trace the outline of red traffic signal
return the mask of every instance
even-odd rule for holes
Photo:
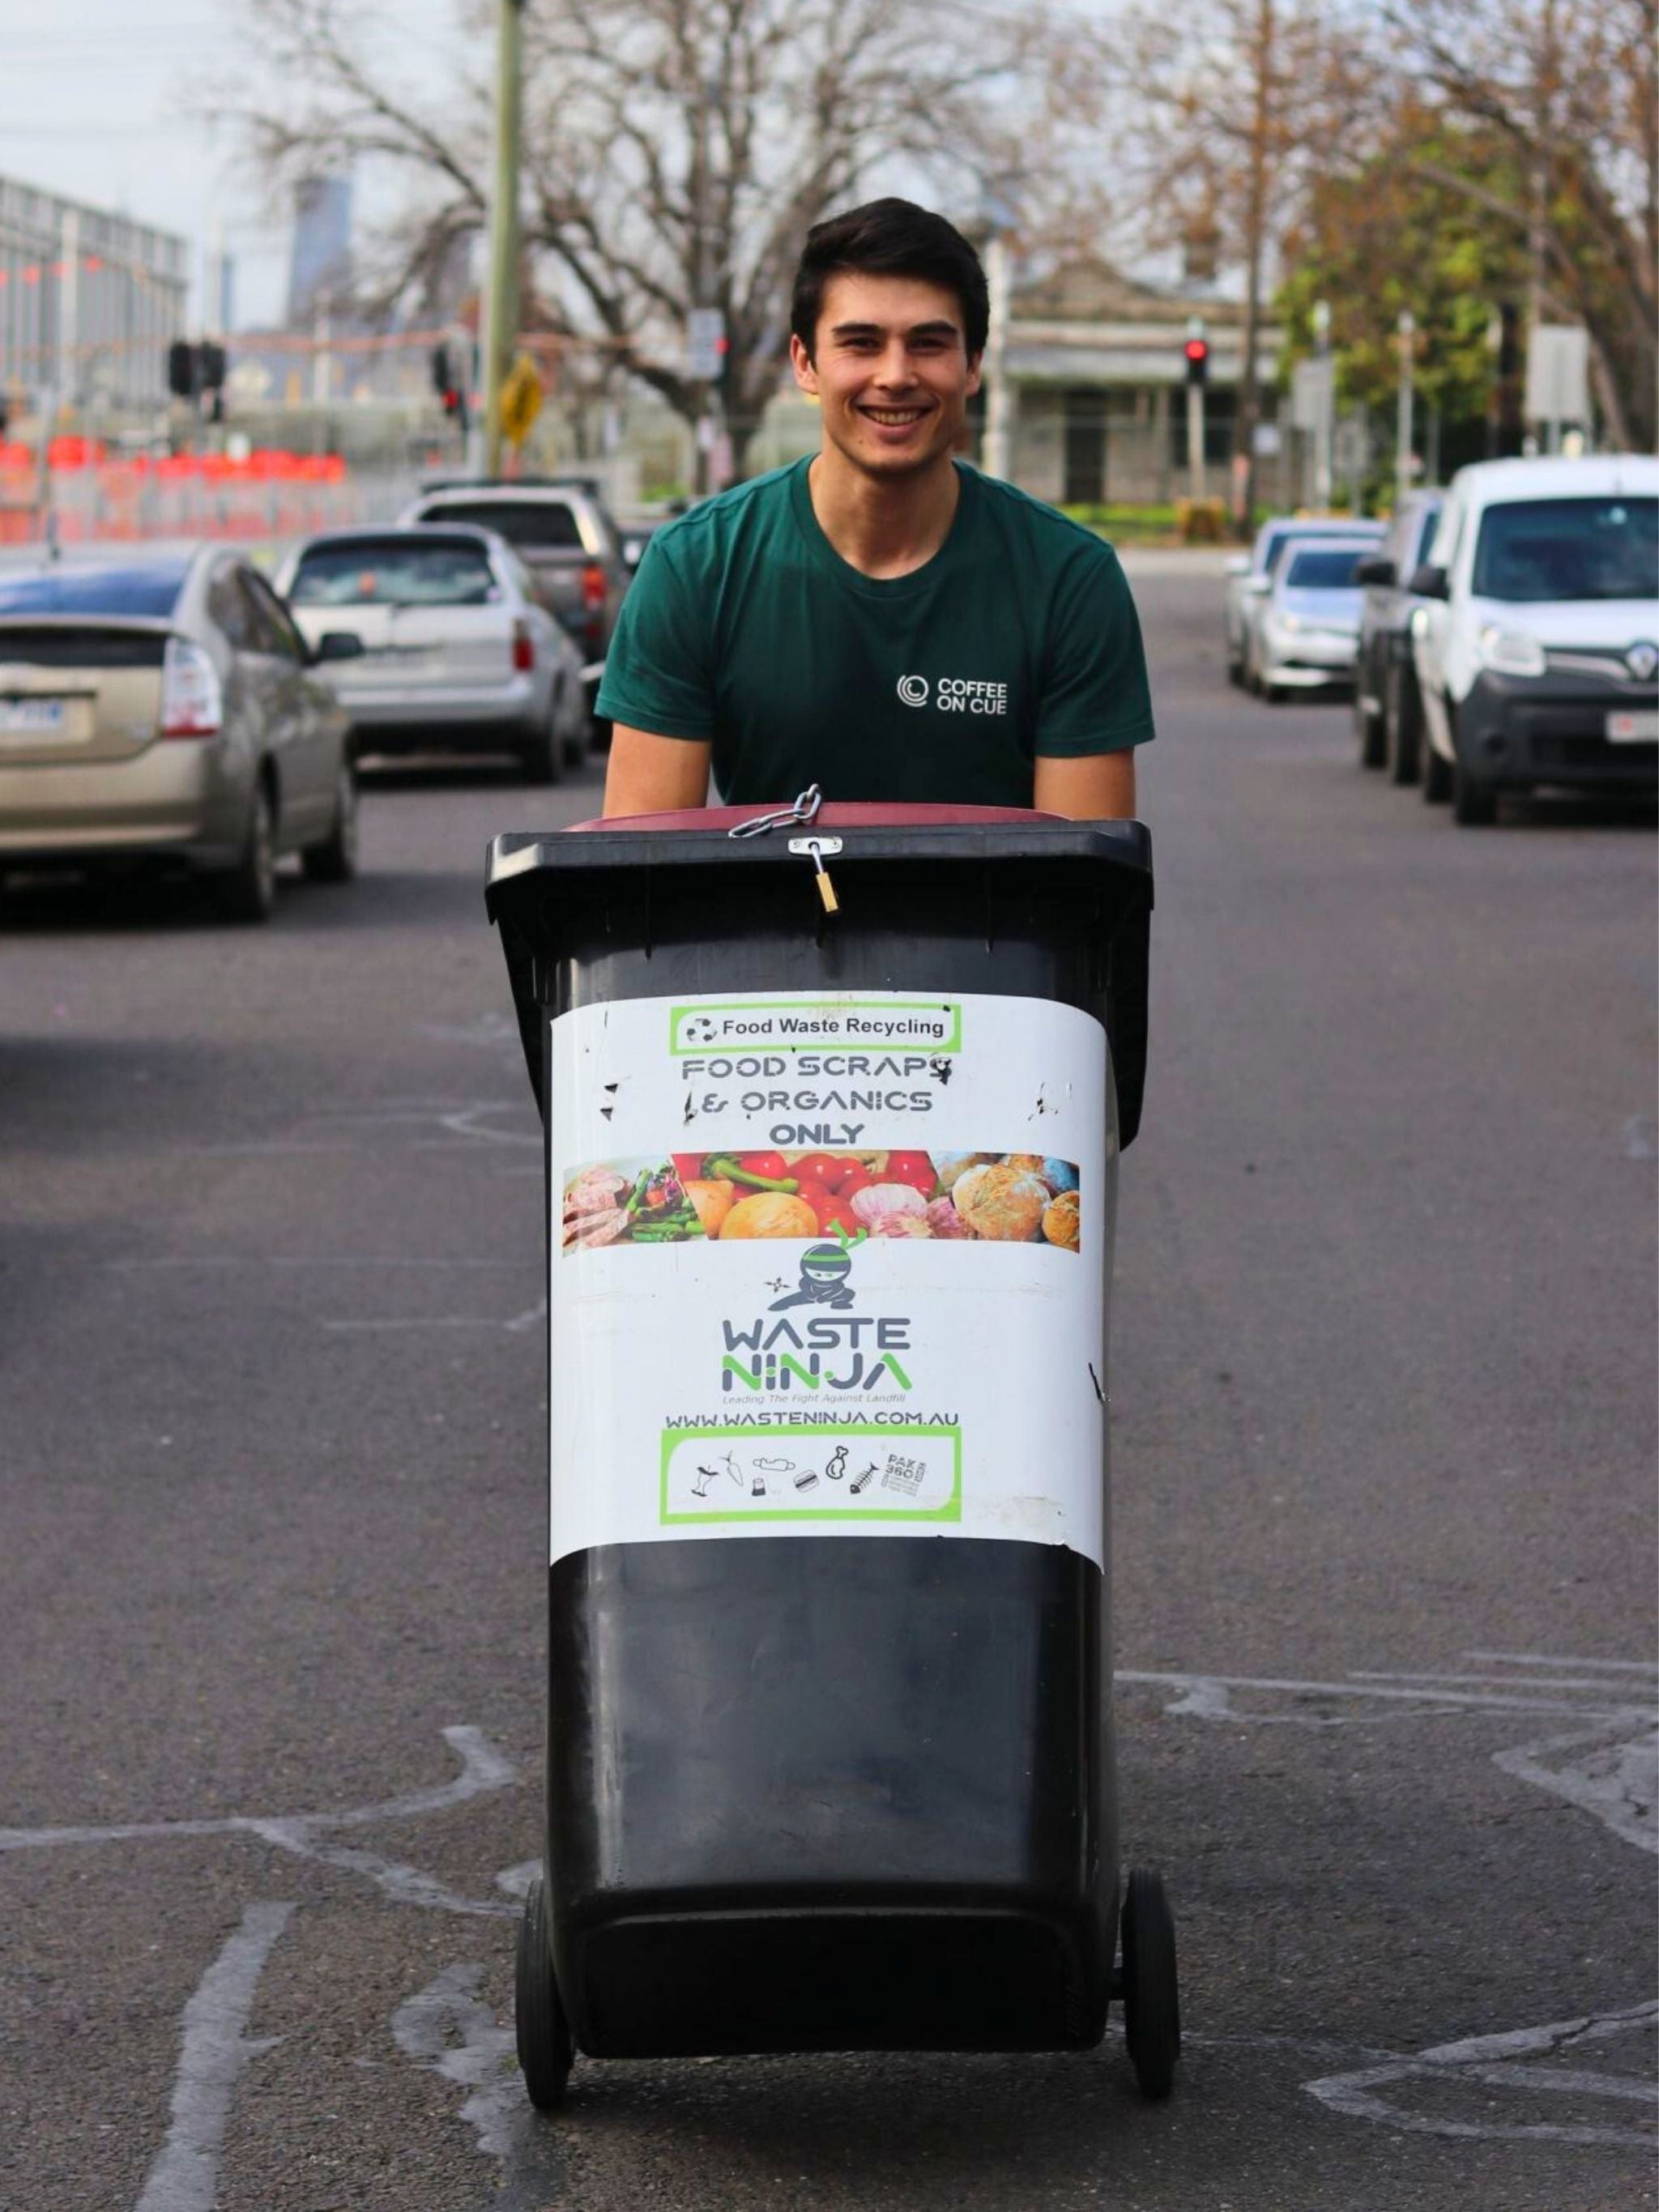
[[[1183,349],[1186,366],[1186,380],[1189,385],[1203,386],[1206,382],[1210,349],[1208,341],[1201,337],[1192,337],[1186,340]]]

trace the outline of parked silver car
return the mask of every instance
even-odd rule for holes
[[[312,650],[270,586],[240,552],[210,545],[179,555],[46,566],[0,574],[0,869],[124,863],[176,864],[214,877],[224,908],[235,918],[262,921],[272,910],[277,856],[297,850],[310,878],[340,882],[356,872],[356,789],[349,747],[349,724],[317,662],[357,651],[354,641],[319,635]]]
[[[362,642],[362,655],[339,670],[338,689],[362,752],[437,750],[514,754],[531,782],[554,782],[568,758],[578,763],[586,756],[587,717],[580,654],[562,627],[547,610],[521,562],[502,538],[477,526],[394,526],[329,532],[304,542],[288,555],[275,580],[302,631],[311,638],[347,630]]]
[[[1228,680],[1255,689],[1259,674],[1254,649],[1260,614],[1271,588],[1276,567],[1291,539],[1324,537],[1345,539],[1354,537],[1381,539],[1382,525],[1353,519],[1310,518],[1279,514],[1261,524],[1249,555],[1233,556],[1228,562],[1224,601],[1224,635]]]
[[[1354,571],[1376,543],[1375,533],[1363,538],[1291,539],[1283,550],[1255,626],[1253,654],[1256,690],[1271,703],[1281,699],[1287,690],[1351,685],[1354,679],[1364,595]]]

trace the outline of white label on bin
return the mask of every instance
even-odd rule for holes
[[[874,994],[641,1000],[582,1008],[552,1022],[550,1109],[552,1558],[608,1543],[784,1534],[963,1536],[1060,1544],[1103,1563],[1105,1296],[1115,1152],[1109,1121],[1107,1044],[1101,1024],[1076,1008],[1021,998]]]

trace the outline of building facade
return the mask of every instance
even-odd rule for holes
[[[1242,305],[1203,286],[1153,287],[1091,259],[1076,261],[1012,290],[1003,369],[1012,394],[1010,475],[1024,489],[1047,501],[1066,506],[1166,504],[1189,493],[1191,480],[1185,343],[1195,321],[1210,347],[1200,415],[1206,495],[1226,496],[1243,361]],[[1281,459],[1276,380],[1282,332],[1264,321],[1257,332],[1257,496],[1265,502],[1278,496]]]
[[[102,415],[163,406],[167,399],[167,354],[169,343],[185,331],[190,250],[185,239],[0,176],[0,392],[12,412],[33,412],[49,400],[95,422]]]

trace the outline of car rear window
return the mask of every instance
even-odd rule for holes
[[[187,571],[185,564],[166,564],[137,568],[78,571],[71,568],[0,577],[0,614],[81,615],[165,619],[173,616]]]
[[[1659,594],[1659,499],[1607,495],[1506,502],[1488,507],[1481,517],[1471,587],[1474,595],[1512,602],[1650,599]]]
[[[567,502],[555,500],[517,501],[479,501],[465,502],[445,501],[440,509],[432,510],[430,519],[471,525],[494,531],[515,547],[528,550],[581,550],[582,540],[574,512]]]
[[[1364,556],[1360,549],[1350,547],[1338,550],[1301,550],[1294,554],[1285,580],[1289,588],[1332,589],[1354,586],[1356,562]]]
[[[383,538],[331,544],[313,548],[302,556],[288,597],[295,606],[349,607],[378,605],[483,605],[501,596],[483,546],[468,539]]]

